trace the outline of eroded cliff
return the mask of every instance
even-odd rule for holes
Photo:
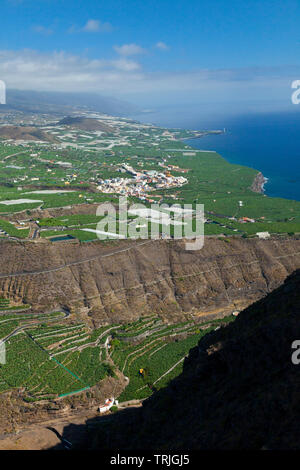
[[[31,303],[33,309],[47,311],[64,307],[72,311],[81,313],[83,318],[95,324],[110,322],[132,320],[149,313],[156,313],[172,322],[190,313],[196,316],[223,315],[243,308],[262,297],[282,283],[287,276],[300,266],[300,241],[294,238],[265,240],[236,238],[224,239],[206,238],[204,249],[197,251],[186,251],[184,241],[129,241],[102,243],[66,243],[0,242],[1,269],[0,276],[0,294],[17,302]]]

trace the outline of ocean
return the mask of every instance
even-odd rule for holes
[[[152,122],[158,125],[169,127],[177,127],[196,130],[211,129],[225,129],[225,134],[207,136],[197,139],[187,140],[188,144],[197,149],[214,150],[224,157],[227,161],[251,167],[261,171],[268,181],[265,187],[265,193],[269,196],[300,200],[300,106],[298,112],[270,113],[251,114],[215,120],[211,119],[206,123],[204,118],[198,118],[195,112],[188,114],[188,110],[178,113],[173,112],[169,119],[167,113],[159,115],[158,113],[135,117],[144,122]]]

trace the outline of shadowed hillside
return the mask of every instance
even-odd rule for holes
[[[207,335],[200,341],[199,346],[191,350],[184,367],[183,373],[166,388],[156,393],[144,403],[142,408],[129,410],[110,416],[88,421],[86,428],[81,429],[84,436],[88,430],[88,436],[80,445],[85,448],[102,449],[134,449],[138,448],[165,449],[298,449],[300,436],[299,424],[300,412],[300,366],[293,365],[291,361],[291,344],[296,339],[300,339],[300,270],[288,277],[284,284],[261,300],[244,310],[233,323]]]

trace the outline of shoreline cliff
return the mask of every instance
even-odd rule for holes
[[[255,177],[252,184],[250,189],[254,192],[262,194],[264,194],[265,190],[264,187],[268,180],[268,179],[264,177],[264,176],[260,171]]]

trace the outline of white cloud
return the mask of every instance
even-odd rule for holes
[[[125,44],[121,46],[114,46],[114,48],[118,54],[122,55],[123,56],[137,55],[140,54],[145,53],[145,50],[140,46],[136,44],[132,43],[130,44]]]
[[[32,28],[34,32],[35,32],[48,36],[52,34],[53,34],[54,31],[51,28],[45,27],[41,25],[37,25]]]
[[[122,55],[118,58],[104,59],[100,57],[90,58],[73,55],[63,52],[42,53],[31,50],[22,50],[14,51],[0,50],[0,78],[5,81],[8,89],[17,89],[43,91],[97,92],[120,96],[134,96],[137,101],[142,97],[156,97],[158,102],[167,101],[176,101],[183,96],[199,102],[209,102],[224,103],[228,98],[232,102],[238,102],[246,98],[253,100],[259,97],[265,97],[271,101],[283,96],[287,103],[290,103],[290,87],[292,80],[300,76],[300,67],[268,67],[236,69],[184,71],[180,72],[160,72],[150,73],[143,70],[138,62]]]
[[[12,88],[29,90],[64,91],[114,91],[121,90],[123,87],[127,88],[131,81],[136,82],[140,80],[143,75],[138,71],[140,67],[135,61],[129,60],[125,57],[118,59],[90,59],[61,52],[55,52],[48,54],[43,54],[39,52],[31,50],[21,50],[19,51],[0,51],[0,78],[5,81],[8,88]]]
[[[83,27],[79,27],[73,26],[67,30],[71,33],[83,32],[92,33],[103,32],[101,33],[107,32],[111,32],[113,29],[112,25],[108,22],[101,22],[100,20],[90,19],[89,19]]]
[[[157,42],[155,46],[158,49],[167,51],[165,50],[169,50],[169,46],[165,43],[161,41],[160,41],[158,42]]]
[[[127,71],[132,71],[140,69],[140,65],[136,62],[125,58],[121,58],[116,60],[111,61],[111,64],[116,68],[120,70]]]

